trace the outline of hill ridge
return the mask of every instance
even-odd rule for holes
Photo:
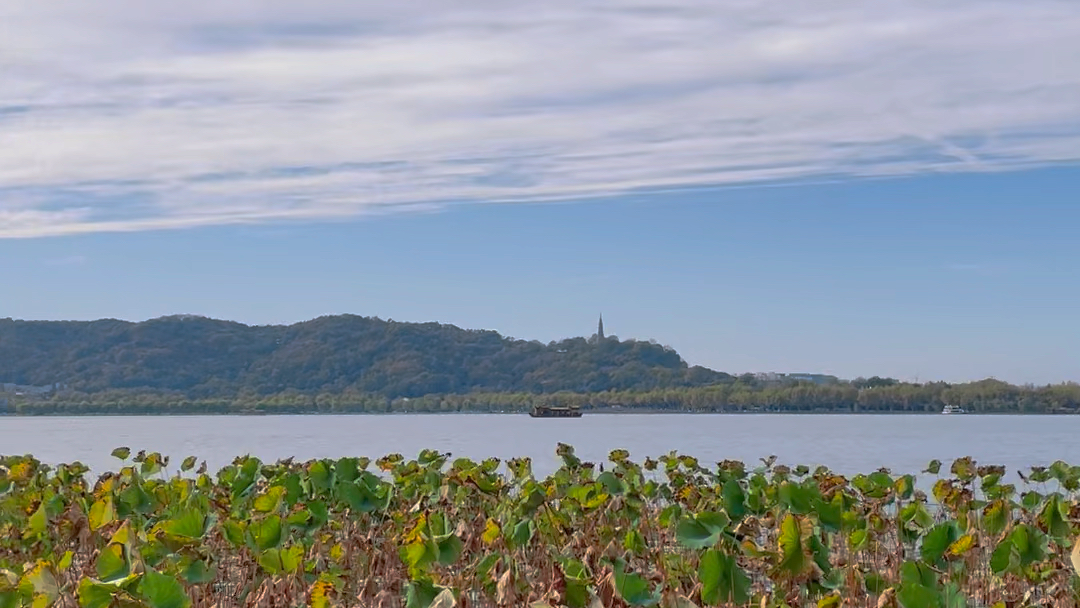
[[[270,394],[288,390],[307,392],[338,392],[349,390],[399,397],[491,391],[546,393],[562,391],[591,392],[701,386],[734,381],[730,375],[698,366],[689,366],[675,350],[647,341],[575,337],[547,343],[504,336],[495,330],[465,328],[435,321],[411,322],[349,314],[325,315],[287,325],[252,325],[198,315],[174,314],[141,321],[102,319],[91,321],[33,321],[0,319],[0,382],[28,385],[65,384],[74,390],[89,393],[118,389],[173,391],[197,398],[251,394]]]

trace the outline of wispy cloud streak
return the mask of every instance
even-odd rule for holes
[[[1080,5],[1071,0],[888,0],[867,5],[833,0],[811,3],[752,0],[712,3],[689,0],[552,0],[541,5],[480,0],[379,6],[342,0],[147,3],[140,0],[8,0],[0,6],[0,238],[352,216],[467,201],[526,201],[609,195],[639,189],[685,187],[811,177],[996,170],[1080,160]]]

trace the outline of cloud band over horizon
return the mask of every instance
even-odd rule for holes
[[[639,190],[724,185],[835,176],[875,176],[941,171],[998,171],[1080,160],[1080,6],[1072,0],[983,0],[785,3],[775,0],[692,1],[560,0],[537,4],[452,0],[422,7],[327,0],[303,5],[279,0],[150,4],[133,0],[9,0],[0,6],[0,239],[272,221],[325,219],[430,208],[461,202],[539,201],[604,196]]]

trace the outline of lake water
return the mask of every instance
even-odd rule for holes
[[[572,444],[582,459],[601,462],[612,449],[625,448],[638,460],[676,450],[709,464],[729,458],[757,464],[759,458],[775,454],[782,464],[826,465],[843,474],[870,472],[884,466],[896,473],[919,473],[933,457],[946,462],[966,454],[983,463],[1005,465],[1012,471],[1061,460],[1080,462],[1080,416],[888,415],[833,415],[589,414],[577,419],[534,419],[524,415],[445,414],[441,415],[99,417],[0,417],[0,454],[31,454],[49,464],[79,460],[97,472],[113,469],[120,463],[108,455],[114,447],[124,446],[169,454],[175,467],[184,456],[197,455],[215,471],[238,455],[252,454],[268,462],[289,456],[299,459],[350,456],[378,457],[395,452],[414,458],[422,448],[430,448],[472,458],[530,456],[536,473],[543,476],[559,466],[555,451],[558,442]]]

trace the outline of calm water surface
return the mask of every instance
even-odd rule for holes
[[[98,472],[116,467],[119,462],[108,455],[114,447],[123,446],[168,454],[176,464],[187,455],[199,455],[214,472],[238,455],[251,454],[270,461],[292,456],[301,459],[349,456],[377,457],[396,452],[412,458],[425,447],[473,458],[530,456],[536,473],[543,476],[559,466],[554,453],[557,442],[572,444],[584,460],[603,461],[611,449],[626,448],[636,460],[676,450],[710,463],[729,458],[752,462],[774,453],[785,464],[826,465],[843,474],[873,471],[885,465],[895,472],[919,472],[932,457],[945,461],[968,454],[981,462],[1005,465],[1011,470],[1050,463],[1058,459],[1080,464],[1080,416],[790,415],[589,414],[579,419],[533,419],[525,415],[447,415],[104,417],[0,417],[0,454],[31,454],[50,464],[79,460]]]

